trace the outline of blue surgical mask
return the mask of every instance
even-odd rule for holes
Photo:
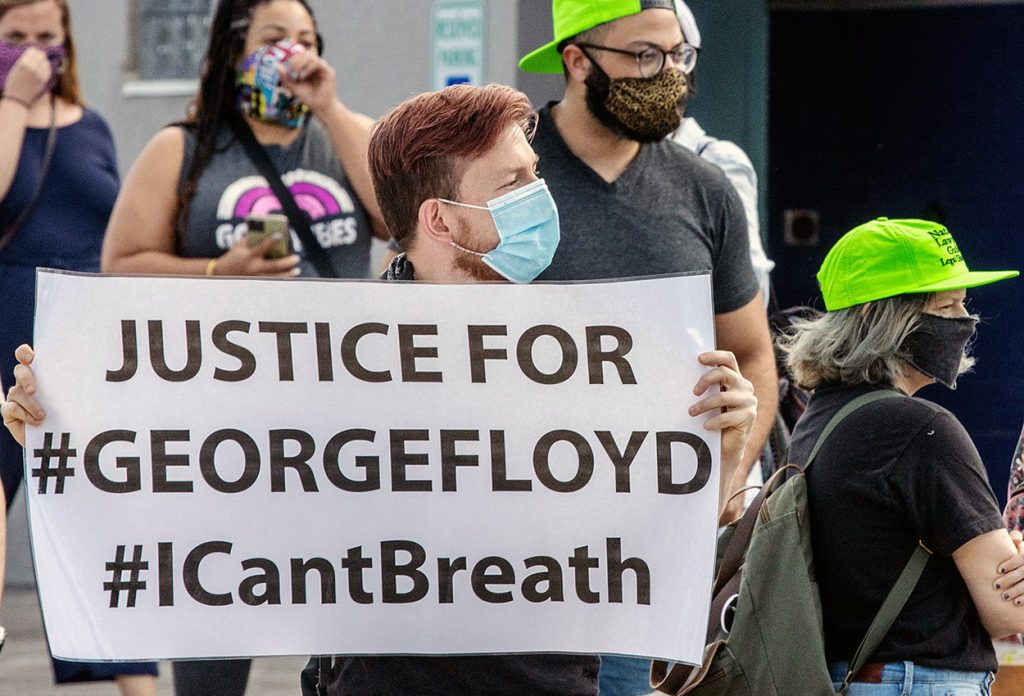
[[[490,211],[501,241],[493,251],[482,253],[467,249],[452,241],[452,246],[462,251],[479,257],[492,269],[513,283],[526,284],[532,282],[550,265],[560,239],[560,228],[557,207],[544,180],[540,179],[514,191],[489,201],[486,207],[442,199],[438,200],[457,206]]]

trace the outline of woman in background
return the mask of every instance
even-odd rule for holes
[[[336,72],[320,55],[321,43],[312,11],[305,0],[220,0],[214,15],[199,91],[186,120],[162,130],[149,142],[129,173],[111,219],[103,255],[103,268],[106,272],[195,275],[322,275],[295,234],[290,237],[296,253],[275,259],[264,258],[271,241],[251,249],[245,239],[247,216],[281,212],[282,206],[232,128],[232,121],[248,128],[280,174],[300,209],[310,218],[311,230],[335,278],[368,278],[371,238],[388,238],[375,199],[366,161],[371,119],[348,109],[338,98]],[[268,91],[263,61],[275,57],[279,88]]]
[[[979,318],[968,311],[966,290],[1019,275],[1016,271],[971,272],[948,229],[934,221],[877,219],[849,231],[829,251],[818,275],[828,313],[818,318],[798,322],[783,342],[790,370],[801,387],[814,390],[806,410],[794,429],[789,462],[804,464],[821,432],[840,410],[864,397],[889,396],[855,408],[825,441],[807,479],[815,572],[822,600],[826,654],[837,691],[849,684],[848,696],[927,696],[935,693],[988,696],[997,665],[992,639],[1024,630],[1024,599],[1018,586],[1022,556],[1005,528],[982,461],[963,425],[945,409],[915,394],[935,382],[954,389],[958,378],[975,364],[968,352]],[[923,547],[928,557],[913,592],[866,664],[854,673],[849,666],[876,613],[908,562]]]
[[[99,271],[102,238],[120,186],[113,141],[107,124],[99,114],[84,107],[79,89],[75,48],[66,0],[0,0],[0,259],[0,370],[10,375],[15,347],[32,339],[36,268],[40,266],[78,271]],[[155,696],[155,663],[75,663],[53,660],[56,683],[114,679],[125,696]],[[23,479],[22,449],[6,431],[0,432],[0,474],[7,505],[12,501]]]
[[[388,238],[374,196],[367,163],[367,148],[372,119],[349,110],[338,98],[335,69],[321,57],[322,44],[313,13],[306,0],[220,0],[215,10],[199,90],[186,120],[163,129],[150,141],[129,172],[113,213],[103,251],[104,272],[192,275],[263,276],[329,275],[341,278],[364,278],[370,276],[370,249],[373,236]],[[252,248],[246,239],[248,217],[281,213],[283,207],[239,138],[238,127],[247,128],[270,160],[309,223],[321,260],[320,265],[294,232],[289,235],[293,252],[273,259],[264,257],[277,240],[270,237]],[[245,693],[251,659],[182,661],[173,664],[177,696],[240,696]]]

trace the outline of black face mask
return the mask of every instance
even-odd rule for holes
[[[679,127],[687,102],[689,91],[685,75],[676,70],[664,70],[656,76],[648,78],[624,78],[612,80],[595,61],[591,60],[592,68],[586,79],[586,103],[590,112],[602,125],[621,137],[641,143],[650,143],[660,141]]]
[[[974,317],[962,317],[952,318],[923,313],[919,324],[905,339],[901,347],[901,352],[906,360],[919,371],[952,389],[956,389],[956,380],[967,345],[974,336],[978,319]]]

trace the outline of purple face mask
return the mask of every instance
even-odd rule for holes
[[[0,90],[2,90],[8,76],[14,65],[28,48],[29,44],[16,45],[0,42]],[[55,46],[43,48],[51,66],[51,76],[41,93],[51,92],[56,82],[66,54],[65,46]]]

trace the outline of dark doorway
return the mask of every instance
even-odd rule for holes
[[[830,245],[845,231],[876,216],[937,218],[948,225],[973,269],[1024,269],[1024,40],[1024,4],[974,3],[968,6],[906,7],[901,8],[828,11],[777,9],[771,13],[769,231],[769,254],[778,264],[774,274],[776,294],[783,305],[820,301],[814,275]],[[1024,418],[1024,281],[1017,279],[968,292],[973,298],[972,309],[986,318],[979,330],[977,374],[963,378],[956,393],[930,386],[921,394],[950,408],[968,428],[988,468],[997,495],[1004,501],[1009,461]],[[790,218],[790,245],[785,242],[787,210]],[[817,215],[818,229],[808,229]]]

